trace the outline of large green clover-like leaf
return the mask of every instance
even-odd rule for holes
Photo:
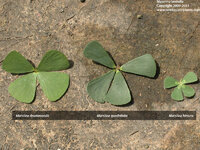
[[[198,79],[195,73],[193,72],[188,72],[180,82],[179,82],[173,78],[171,77],[166,77],[164,81],[164,87],[165,89],[169,88],[176,87],[173,91],[171,95],[171,98],[175,100],[180,101],[184,99],[183,94],[186,97],[193,97],[195,94],[195,90],[191,87],[185,84],[196,82]]]
[[[113,70],[100,77],[90,81],[88,84],[87,89],[88,93],[92,99],[96,101],[101,103],[108,102],[114,105],[123,105],[129,103],[131,100],[131,96],[130,91],[126,82],[121,72],[121,71],[128,72],[149,77],[154,77],[156,73],[156,64],[152,56],[149,54],[144,55],[140,57],[134,59],[125,64],[120,67],[116,67],[115,64],[112,59],[109,55],[97,41],[94,41],[89,43],[86,47],[84,51],[84,55],[88,58],[103,65],[113,69]]]
[[[13,73],[20,74],[18,73],[22,73],[33,72],[34,71],[34,67],[19,53],[17,51],[13,51],[9,53],[3,62],[2,66],[2,70],[3,69],[8,72]]]
[[[69,63],[66,57],[60,52],[55,50],[51,50],[46,53],[42,59],[42,60],[39,65],[38,68],[34,68],[21,54],[15,51],[10,52],[3,62],[3,69],[9,72],[18,74],[20,73],[24,73],[33,72],[18,78],[13,82],[10,85],[8,89],[9,92],[13,97],[21,102],[27,103],[31,103],[35,97],[36,85],[37,78],[39,82],[43,91],[47,98],[51,101],[55,101],[59,99],[65,92],[67,89],[69,85],[69,75],[61,72],[49,72],[50,71],[56,71],[65,69],[69,67]]]
[[[89,43],[86,47],[84,51],[84,53],[85,57],[86,57],[93,60],[94,61],[99,63],[110,68],[114,68],[116,67],[114,62],[107,52],[104,49],[97,41],[93,41]]]

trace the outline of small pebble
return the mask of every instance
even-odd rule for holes
[[[143,15],[137,15],[138,20],[139,19],[142,19],[143,17]]]
[[[65,11],[62,9],[61,8],[60,13],[63,13]]]

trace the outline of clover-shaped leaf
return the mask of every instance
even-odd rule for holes
[[[89,96],[96,101],[101,103],[108,102],[114,105],[123,105],[129,103],[131,100],[131,96],[130,91],[124,78],[121,72],[122,71],[132,73],[139,75],[150,77],[154,77],[156,74],[156,64],[152,56],[149,54],[144,55],[134,59],[128,62],[120,67],[115,65],[115,63],[109,55],[100,44],[96,41],[91,41],[85,48],[84,53],[85,57],[86,57],[107,67],[113,69],[104,75],[95,79],[91,80],[88,84],[87,89]]]
[[[156,66],[155,62],[153,58],[150,54],[145,54],[145,55],[138,57],[132,60],[121,66],[121,69],[122,71],[136,74],[145,76],[150,77],[154,77],[156,73]]]
[[[176,87],[172,93],[171,96],[171,98],[177,101],[180,101],[184,99],[183,94],[186,97],[193,97],[195,94],[195,90],[191,87],[185,84],[187,84],[192,83],[198,81],[198,79],[195,73],[193,72],[188,72],[184,77],[184,78],[179,81],[179,82],[175,79],[171,77],[166,77],[164,81],[164,88],[166,89],[174,87]]]
[[[55,50],[51,50],[47,52],[43,57],[39,65],[38,66],[38,71],[58,71],[67,69],[69,66],[69,62],[66,58],[66,56],[62,53]]]
[[[36,89],[36,76],[38,76],[34,73],[30,73],[30,74],[25,75],[21,77],[20,77],[13,82],[12,82],[8,88],[8,90],[11,96],[12,96],[16,99],[22,102],[27,103],[31,103],[34,98]]]
[[[114,62],[107,52],[104,49],[97,41],[92,41],[94,42],[90,42],[86,47],[84,53],[85,57],[89,58],[90,59],[94,60],[94,61],[99,63],[110,68],[115,68],[116,66]]]
[[[105,98],[108,90],[115,74],[115,71],[111,70],[113,71],[110,71],[104,75],[93,80],[88,83],[87,90],[91,97],[92,98],[98,102],[103,103],[105,102]]]
[[[57,71],[61,70],[66,69],[69,67],[69,62],[63,53],[60,52],[56,50],[51,50],[46,53],[42,59],[42,60],[37,68],[35,68],[19,53],[15,51],[10,52],[7,56],[3,62],[2,68],[6,71],[11,73],[20,74],[28,73],[17,79],[9,85],[8,90],[11,96],[13,96],[13,97],[21,102],[27,103],[31,103],[33,100],[35,96],[37,78],[39,82],[43,91],[47,98],[51,101],[55,101],[59,99],[65,92],[67,89],[69,85],[69,75],[61,72],[48,72],[51,71]]]
[[[68,87],[69,83],[69,75],[65,73],[59,72],[39,72],[38,75],[38,80],[42,89],[43,90],[45,95],[50,101],[54,101],[61,97],[65,92]]]
[[[131,97],[129,89],[124,78],[122,74],[119,70],[117,70],[114,78],[110,88],[106,96],[106,101],[114,105],[123,105],[129,103],[131,101]]]
[[[17,51],[13,51],[9,53],[6,58],[3,62],[2,69],[3,69],[8,72],[13,73],[19,74],[22,73],[32,72],[34,71],[34,67],[19,53]]]

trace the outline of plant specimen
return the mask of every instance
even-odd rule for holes
[[[198,81],[198,79],[195,73],[193,72],[188,72],[184,77],[184,78],[179,81],[179,82],[175,79],[171,77],[166,77],[164,81],[164,88],[166,89],[176,87],[173,91],[171,95],[171,98],[177,101],[180,101],[184,99],[183,94],[186,97],[193,97],[195,94],[195,90],[191,87],[186,84],[197,82],[195,81]]]
[[[53,71],[58,71],[66,69],[69,67],[69,62],[64,54],[56,50],[49,50],[43,57],[37,68],[36,68],[18,52],[17,51],[13,51],[8,54],[3,62],[2,69],[13,74],[23,75],[10,84],[8,88],[10,95],[21,102],[27,103],[31,103],[35,97],[37,81],[37,79],[46,97],[51,101],[55,101],[59,99],[65,92],[67,89],[69,85],[69,75],[65,73],[61,72],[50,72]]]
[[[102,76],[90,81],[87,86],[87,91],[91,98],[97,102],[101,103],[108,102],[114,105],[123,105],[128,103],[132,100],[131,99],[130,91],[124,78],[121,72],[122,71],[144,76],[149,77],[154,77],[156,74],[156,64],[153,58],[150,54],[146,54],[142,56],[136,58],[132,60],[121,66],[121,67],[115,64],[115,63],[109,55],[100,44],[96,41],[91,41],[86,47],[84,51],[85,58],[86,57],[98,63],[111,69],[113,69]]]

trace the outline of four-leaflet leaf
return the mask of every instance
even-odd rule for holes
[[[150,54],[146,54],[130,61],[120,67],[116,66],[115,63],[109,55],[100,44],[96,41],[92,41],[85,47],[84,52],[85,57],[86,57],[113,70],[110,71],[104,75],[93,80],[92,80],[88,83],[87,90],[90,97],[96,101],[101,103],[108,102],[114,105],[123,105],[128,103],[132,100],[131,99],[130,91],[124,78],[121,72],[122,71],[144,76],[149,77],[154,77],[156,74],[156,64],[153,58]]]
[[[198,79],[195,73],[193,72],[188,72],[184,77],[184,78],[179,81],[179,82],[175,79],[171,77],[166,77],[164,81],[164,88],[166,89],[176,87],[172,93],[171,96],[171,98],[177,101],[180,101],[184,99],[183,94],[186,97],[193,97],[195,94],[195,90],[191,87],[186,84],[197,82],[195,81],[198,81]]]
[[[59,99],[65,92],[67,89],[69,85],[69,75],[65,73],[59,72],[49,72],[52,71],[58,71],[66,69],[69,67],[69,62],[64,54],[56,50],[50,50],[45,54],[37,68],[34,68],[21,54],[16,51],[13,51],[8,54],[3,62],[2,68],[6,71],[11,73],[20,74],[26,74],[21,77],[20,77],[13,82],[12,82],[8,88],[10,95],[21,102],[27,103],[31,103],[33,100],[35,96],[37,78],[43,91],[47,98],[51,101],[55,101]]]

